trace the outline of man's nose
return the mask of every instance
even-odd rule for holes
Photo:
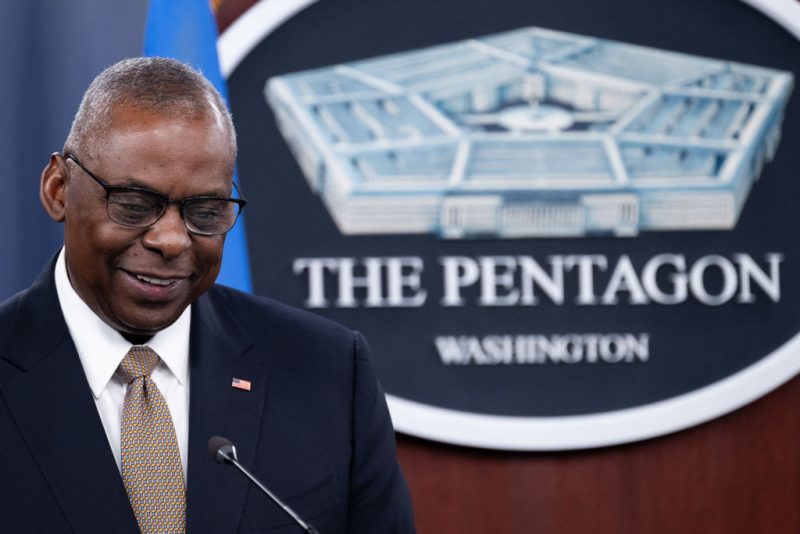
[[[180,204],[173,204],[166,207],[162,216],[144,233],[143,242],[146,247],[158,251],[166,258],[172,258],[178,256],[191,247],[192,241],[182,215]]]

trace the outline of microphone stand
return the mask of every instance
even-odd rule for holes
[[[224,438],[215,437],[210,440],[209,445],[214,459],[234,466],[243,474],[287,514],[308,534],[319,534],[314,528],[299,517],[289,506],[285,504],[258,480],[244,467],[237,460],[235,447],[231,442]]]

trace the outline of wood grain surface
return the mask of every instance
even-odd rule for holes
[[[552,533],[567,534],[720,533],[800,533],[800,379],[795,379],[758,401],[724,417],[678,433],[638,443],[584,451],[549,453],[526,453],[479,450],[436,443],[401,435],[398,439],[399,458],[413,495],[419,533]]]

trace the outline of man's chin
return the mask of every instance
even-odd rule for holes
[[[183,312],[174,314],[163,317],[152,316],[152,314],[146,317],[128,317],[114,322],[117,324],[109,324],[128,340],[147,340],[153,337],[157,333],[169,327],[176,322]]]

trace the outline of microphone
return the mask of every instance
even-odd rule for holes
[[[267,488],[262,484],[245,468],[238,462],[235,446],[231,441],[223,437],[218,436],[214,436],[209,439],[208,446],[210,456],[218,463],[233,465],[242,473],[300,526],[307,534],[319,534],[314,528],[299,517],[289,506],[285,504]]]

